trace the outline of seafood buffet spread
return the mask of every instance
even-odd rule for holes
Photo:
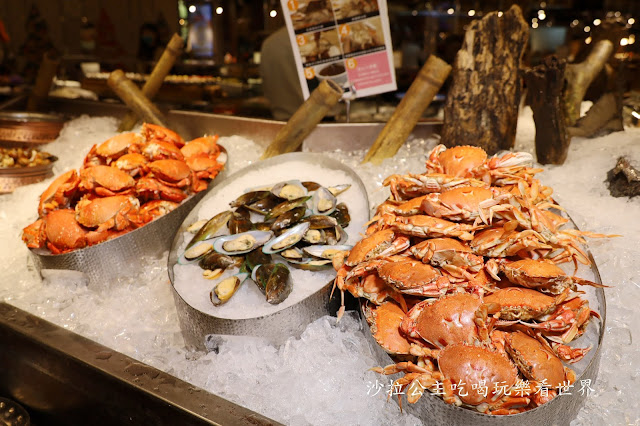
[[[216,143],[218,136],[205,136],[185,143],[182,137],[169,129],[144,122],[141,133],[122,133],[92,147],[79,171],[72,169],[57,177],[41,195],[38,206],[38,219],[23,229],[22,239],[28,247],[34,249],[48,249],[51,254],[66,253],[112,239],[138,228],[172,211],[192,195],[207,189],[208,183],[223,169],[227,159],[225,150]]]
[[[335,256],[332,260],[337,271],[336,286],[343,294],[347,291],[362,300],[362,309],[374,339],[396,362],[373,370],[383,375],[402,373],[393,386],[412,403],[416,403],[427,390],[442,397],[446,403],[496,415],[516,414],[547,403],[568,389],[576,379],[576,373],[567,365],[580,361],[592,348],[569,344],[582,335],[590,321],[600,315],[591,308],[581,288],[605,286],[567,273],[555,264],[567,262],[589,265],[591,260],[583,247],[586,237],[609,237],[566,227],[568,221],[552,198],[552,189],[543,185],[533,176],[543,170],[531,168],[532,156],[526,153],[510,153],[490,158],[481,148],[465,146],[450,148],[438,145],[430,152],[424,173],[389,176],[383,183],[390,188],[391,197],[378,206],[363,238],[351,249]]]

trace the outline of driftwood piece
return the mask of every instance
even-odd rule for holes
[[[616,166],[607,173],[607,180],[610,193],[614,197],[632,197],[640,195],[640,171],[639,171],[631,165],[628,159],[624,157],[619,157]]]
[[[423,113],[433,99],[451,71],[451,66],[436,56],[431,55],[418,74],[391,117],[365,156],[363,162],[371,162],[378,165],[386,158],[393,157],[409,136]]]
[[[288,121],[285,126],[281,128],[270,145],[266,149],[260,159],[266,159],[281,154],[295,151],[300,147],[304,139],[336,104],[342,96],[343,92],[342,88],[336,83],[331,80],[323,80],[304,103],[300,106]]]
[[[585,60],[578,64],[568,64],[565,73],[566,86],[564,98],[565,102],[565,113],[568,126],[572,126],[577,122],[580,117],[580,108],[586,92],[590,84],[602,69],[613,51],[613,45],[611,41],[607,40],[602,40],[595,44],[591,52]]]
[[[519,73],[522,58],[529,36],[528,24],[523,18],[521,9],[515,4],[500,18],[496,12],[489,13],[482,19],[473,21],[467,29],[462,47],[458,53],[454,64],[452,85],[447,96],[444,111],[444,121],[442,133],[442,143],[448,146],[461,145],[473,145],[481,147],[491,154],[502,149],[510,149],[514,145],[521,89],[521,77]]]
[[[139,116],[143,121],[162,126],[167,127],[165,117],[149,99],[144,95],[134,82],[127,78],[122,70],[118,69],[110,73],[110,75],[107,82],[110,88],[119,96],[121,100]]]
[[[173,66],[177,58],[181,55],[184,42],[182,38],[176,33],[174,33],[162,54],[141,90],[144,95],[150,100],[154,98],[161,86],[166,76]],[[131,110],[122,120],[118,129],[119,132],[131,130],[138,120],[138,116]]]
[[[613,93],[606,93],[591,107],[587,113],[576,122],[575,126],[568,128],[568,133],[572,136],[590,137],[601,136],[616,131],[624,130],[622,119],[622,102],[620,98]]]
[[[533,116],[536,130],[535,141],[537,161],[543,164],[563,164],[567,157],[570,140],[565,129],[565,123],[563,97],[564,80],[566,61],[555,56],[545,57],[541,64],[531,69],[525,71],[525,78],[530,104],[533,111]]]

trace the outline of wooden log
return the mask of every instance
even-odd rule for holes
[[[266,159],[281,154],[297,150],[301,145],[304,139],[324,117],[338,102],[342,96],[343,92],[342,88],[336,83],[331,80],[323,80],[304,103],[297,110],[288,121],[284,127],[277,133],[273,141],[266,149],[260,159]]]
[[[58,66],[60,63],[60,58],[49,52],[44,54],[37,74],[33,89],[27,101],[26,111],[37,111],[47,97],[52,84],[53,80],[56,75]]]
[[[365,156],[363,162],[371,162],[378,165],[386,158],[393,157],[409,136],[423,113],[435,96],[451,71],[451,66],[432,54],[417,75],[414,81],[399,104],[391,117]]]
[[[536,130],[535,141],[537,161],[543,164],[563,164],[566,159],[570,142],[570,138],[567,134],[565,127],[564,106],[563,99],[564,77],[566,61],[555,56],[551,56],[544,59],[542,63],[532,69],[526,70],[524,75]]]
[[[150,100],[146,98],[139,88],[131,80],[127,78],[122,70],[119,69],[112,72],[109,77],[107,83],[127,106],[133,110],[143,121],[162,126],[167,128],[165,117]]]
[[[467,30],[461,50],[457,54],[453,69],[453,80],[445,103],[442,136],[442,143],[448,146],[461,145],[473,145],[482,147],[490,154],[502,149],[511,149],[514,145],[519,103],[522,89],[520,70],[521,62],[529,36],[528,24],[523,18],[521,9],[514,4],[501,18],[496,12],[489,13],[482,19],[473,21]]]
[[[565,109],[565,115],[568,126],[572,126],[577,122],[580,117],[580,108],[586,92],[591,83],[602,69],[613,51],[613,45],[611,41],[607,40],[601,40],[595,45],[586,59],[582,62],[578,64],[571,64],[567,65],[565,73],[566,86],[564,95]]]
[[[149,99],[153,99],[159,90],[165,78],[182,52],[183,44],[183,39],[176,33],[174,33],[162,54],[141,90],[144,95]],[[122,120],[118,129],[119,132],[131,130],[138,120],[138,116],[132,110]]]
[[[574,126],[568,128],[568,131],[571,136],[577,136],[589,138],[606,134],[616,131],[624,130],[622,122],[621,107],[621,100],[618,100],[614,93],[606,93],[591,107],[587,113],[576,122]]]

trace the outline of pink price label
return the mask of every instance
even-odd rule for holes
[[[355,86],[356,90],[362,90],[373,87],[385,85],[393,82],[386,51],[382,51],[366,55],[354,57],[346,59],[348,77],[351,83]]]

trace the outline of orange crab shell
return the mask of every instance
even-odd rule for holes
[[[456,146],[445,150],[437,156],[437,162],[441,165],[443,173],[445,174],[457,177],[471,177],[473,170],[483,165],[487,159],[487,153],[481,148],[473,146]]]
[[[135,180],[127,173],[115,167],[100,165],[88,167],[81,170],[79,187],[82,191],[89,192],[94,192],[99,195],[110,196],[118,193],[122,194],[126,192],[131,192],[135,185]]]
[[[431,266],[415,260],[405,258],[400,260],[385,262],[376,268],[379,276],[388,283],[403,293],[420,295],[428,287],[435,286],[444,288],[449,285],[449,279],[443,275],[439,270]]]
[[[373,258],[380,252],[389,247],[395,239],[395,232],[389,229],[376,232],[369,236],[357,242],[351,250],[345,262],[346,266],[354,266],[362,262]]]
[[[90,228],[98,228],[98,231],[114,228],[116,230],[122,230],[127,228],[132,224],[127,216],[137,213],[139,206],[139,202],[136,198],[131,196],[118,195],[116,196],[106,197],[90,199],[85,197],[77,203],[75,213],[75,217],[79,224],[83,225]]]
[[[52,210],[44,219],[44,223],[47,240],[47,246],[52,253],[57,254],[67,252],[79,248],[85,247],[87,244],[86,237],[87,231],[79,225],[75,218],[75,211],[72,209]]]
[[[170,143],[174,144],[179,148],[185,145],[185,142],[183,138],[175,132],[167,128],[157,125],[149,123],[143,123],[141,131],[142,136],[148,141],[153,139],[170,142]]]
[[[370,326],[371,332],[374,338],[385,351],[393,355],[409,355],[410,343],[404,336],[400,334],[400,325],[405,315],[401,308],[395,303],[391,301],[387,301],[378,306],[367,303],[364,307],[363,311],[366,319]]]
[[[521,320],[525,321],[539,317],[553,312],[558,302],[553,297],[543,294],[538,291],[532,289],[516,287],[505,287],[497,290],[491,294],[484,297],[484,302],[488,304],[495,304],[499,306],[501,319],[510,320]]]
[[[95,153],[100,157],[112,159],[117,158],[123,155],[128,151],[130,147],[138,145],[142,139],[134,133],[123,133],[118,135],[117,135],[96,146]]]
[[[420,338],[436,347],[443,348],[451,344],[462,343],[472,343],[478,340],[478,333],[474,320],[476,312],[482,303],[478,297],[467,293],[460,293],[442,297],[435,300],[424,300],[413,307],[404,319],[401,326],[402,332],[411,337]]]
[[[549,387],[553,389],[558,387],[567,380],[564,367],[560,359],[554,354],[543,346],[538,340],[519,331],[512,333],[506,333],[505,344],[505,349],[524,376],[531,380],[541,382],[546,379]]]
[[[505,264],[502,268],[509,281],[526,287],[533,288],[541,286],[546,286],[551,282],[560,281],[568,277],[562,269],[551,262],[528,259],[523,259]]]
[[[504,354],[484,347],[467,345],[460,343],[449,345],[440,351],[438,358],[438,364],[440,372],[453,383],[463,383],[464,385],[457,388],[455,392],[463,403],[476,406],[482,403],[495,401],[500,395],[495,392],[501,387],[508,390],[515,384],[518,376],[516,368]],[[486,386],[488,390],[486,397],[475,389],[479,386]]]
[[[80,179],[75,170],[71,170],[64,173],[55,179],[45,191],[41,194],[38,207],[38,213],[40,217],[44,217],[49,211],[62,207],[63,208],[68,207],[78,187]]]
[[[186,159],[187,158],[196,155],[202,154],[206,154],[215,157],[220,150],[219,146],[217,145],[218,135],[212,136],[205,136],[198,138],[186,143],[180,150]]]
[[[138,174],[142,174],[146,172],[148,162],[147,158],[143,155],[139,153],[129,153],[121,156],[115,161],[111,163],[111,165],[125,172],[126,172],[132,176],[136,176]]]

